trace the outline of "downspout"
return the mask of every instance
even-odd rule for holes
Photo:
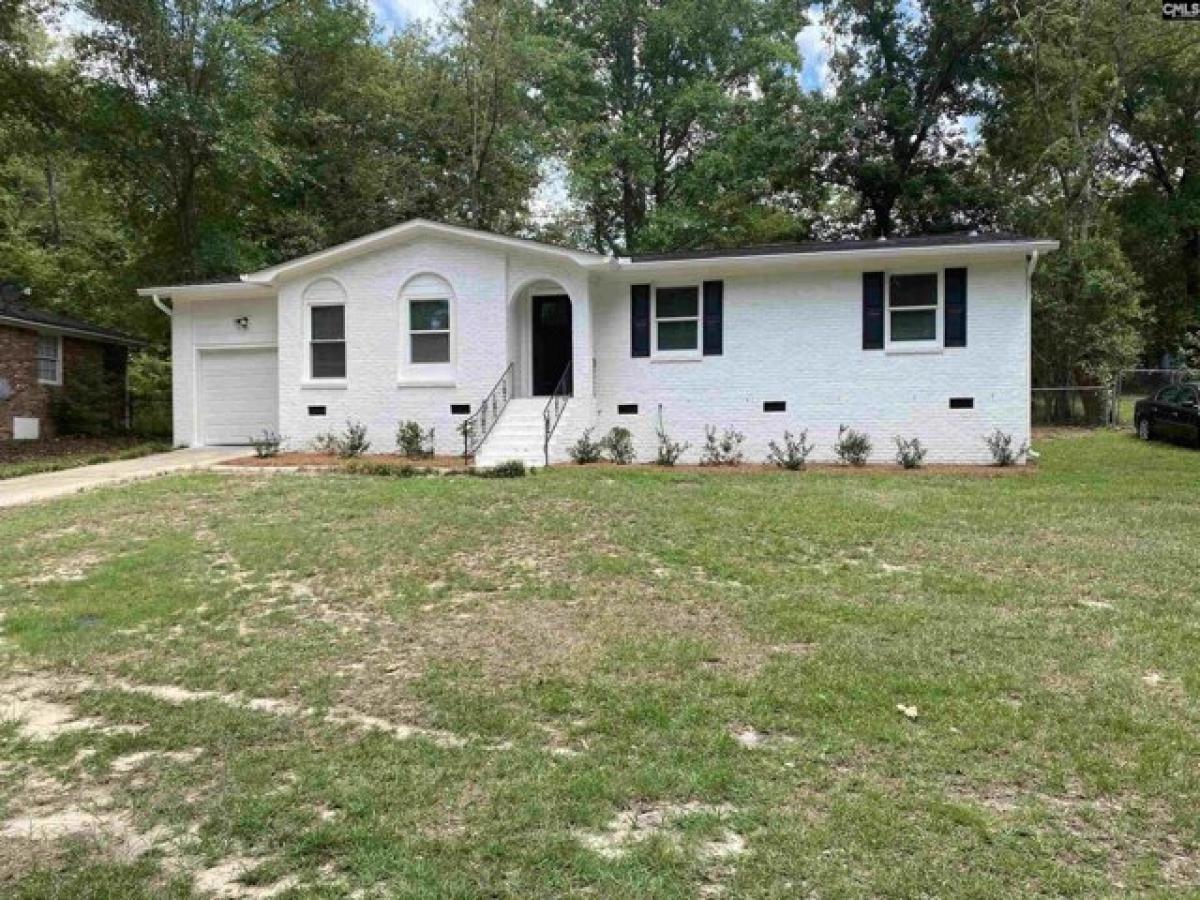
[[[1039,254],[1036,249],[1027,254],[1025,296],[1029,338],[1029,345],[1027,349],[1027,378],[1028,392],[1027,396],[1028,420],[1028,433],[1032,439],[1032,339],[1032,278],[1039,260]],[[1027,453],[1027,457],[1036,461],[1040,456],[1031,446]]]
[[[153,303],[159,310],[169,317],[173,315],[172,309],[165,304],[159,296],[155,293],[150,295]]]

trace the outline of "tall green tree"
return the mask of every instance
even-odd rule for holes
[[[840,37],[830,65],[837,91],[824,132],[830,159],[828,174],[857,198],[858,220],[848,224],[877,237],[899,232],[945,230],[976,224],[986,212],[986,196],[967,189],[975,161],[961,120],[981,111],[996,49],[1009,17],[999,0],[831,0],[824,15]]]
[[[1131,182],[1116,200],[1122,227],[1122,245],[1145,281],[1147,304],[1155,319],[1148,338],[1155,355],[1178,349],[1188,331],[1200,328],[1200,78],[1200,42],[1192,30],[1154,24],[1155,28],[1141,24],[1134,33],[1131,50],[1134,60],[1117,112],[1117,122],[1123,133],[1117,145],[1123,178]]]
[[[248,186],[279,162],[277,149],[270,141],[271,94],[264,82],[268,51],[264,39],[271,22],[286,6],[286,0],[80,0],[79,8],[95,22],[95,29],[77,40],[79,54],[90,75],[83,129],[88,139],[87,151],[129,190],[128,205],[132,222],[151,236],[154,248],[147,276],[193,278],[237,270],[243,258],[239,235]]]
[[[688,179],[698,178],[705,156],[746,107],[759,102],[762,89],[782,84],[782,76],[798,66],[794,38],[806,22],[801,8],[790,0],[551,0],[542,8],[542,29],[555,51],[540,84],[562,144],[573,190],[586,207],[595,247],[639,251],[649,218],[687,192]]]
[[[1087,384],[1107,381],[1117,369],[1133,364],[1141,352],[1146,321],[1140,280],[1120,249],[1116,221],[1105,200],[1119,185],[1111,180],[1117,165],[1117,121],[1121,103],[1137,73],[1134,39],[1143,11],[1129,0],[1041,0],[1014,4],[1015,39],[1003,58],[999,85],[1001,102],[993,109],[987,124],[989,147],[1024,177],[1019,192],[1025,199],[1013,217],[1030,229],[1059,237],[1061,250],[1050,257],[1040,274],[1035,295],[1034,375],[1047,384]]]

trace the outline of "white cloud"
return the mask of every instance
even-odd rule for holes
[[[796,43],[802,58],[802,67],[800,77],[802,87],[808,91],[818,92],[828,95],[832,93],[834,88],[830,64],[834,36],[832,28],[825,22],[823,9],[820,4],[813,4],[809,10],[810,23],[797,36]]]
[[[457,4],[452,0],[371,0],[372,7],[381,26],[390,31],[401,29],[411,22],[418,20],[433,22],[440,20],[447,11],[453,9]]]

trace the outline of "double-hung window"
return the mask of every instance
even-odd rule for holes
[[[448,299],[438,298],[409,299],[409,362],[414,365],[437,364],[446,364],[450,362],[451,354],[450,329],[450,303]]]
[[[36,353],[37,377],[39,383],[50,385],[60,385],[62,381],[62,338],[58,335],[50,335],[38,334]]]
[[[326,379],[346,379],[346,337],[344,304],[314,304],[309,307],[309,341],[310,377],[315,380]]]
[[[942,286],[940,273],[891,274],[887,280],[887,345],[899,348],[931,348],[939,346],[940,331]]]
[[[696,356],[700,351],[700,320],[699,287],[694,285],[677,287],[659,287],[655,289],[653,322],[655,355],[667,358],[674,356]]]

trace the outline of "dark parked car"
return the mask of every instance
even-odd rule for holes
[[[1185,383],[1164,387],[1151,397],[1140,400],[1134,406],[1134,421],[1138,434],[1144,440],[1159,438],[1184,442],[1200,447],[1200,383]]]

